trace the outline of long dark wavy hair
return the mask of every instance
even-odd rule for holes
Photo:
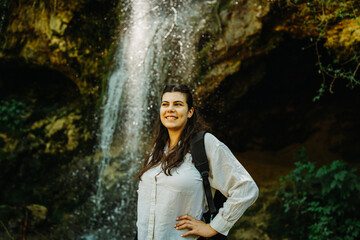
[[[153,148],[150,154],[146,157],[137,177],[140,181],[142,175],[148,170],[157,165],[161,164],[163,170],[166,175],[171,175],[171,170],[179,166],[183,163],[185,155],[190,151],[190,143],[193,136],[198,132],[202,130],[208,130],[207,126],[202,119],[193,104],[193,98],[190,89],[185,85],[173,84],[175,85],[166,85],[162,93],[161,98],[165,93],[170,92],[180,92],[186,94],[186,102],[188,106],[188,110],[194,107],[194,112],[191,118],[188,119],[186,125],[183,130],[180,136],[178,143],[175,147],[170,150],[168,154],[164,154],[164,150],[165,146],[169,143],[169,136],[167,128],[162,124],[159,117],[156,124],[155,138],[153,144]]]

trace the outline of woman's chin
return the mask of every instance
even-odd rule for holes
[[[180,127],[180,126],[168,124],[169,125],[165,125],[165,126],[168,130],[173,132],[177,131],[181,131],[184,129]]]

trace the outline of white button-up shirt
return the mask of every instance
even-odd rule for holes
[[[196,239],[199,237],[194,235],[186,237],[180,237],[190,229],[177,230],[173,227],[177,223],[176,219],[181,216],[187,214],[197,219],[201,219],[203,214],[208,210],[205,195],[200,174],[193,164],[191,155],[189,152],[185,157],[184,162],[178,167],[171,170],[172,176],[166,176],[159,165],[147,171],[142,175],[138,191],[138,203],[137,218],[138,240],[166,240],[189,239]],[[230,229],[243,214],[248,207],[257,199],[258,193],[258,187],[245,169],[226,146],[210,133],[205,133],[205,147],[206,153],[209,163],[210,173],[209,180],[214,194],[216,189],[228,198],[223,207],[210,223],[211,227],[223,235],[227,235]]]

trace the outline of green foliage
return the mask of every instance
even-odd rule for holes
[[[318,101],[323,94],[324,94],[325,90],[325,85],[326,84],[322,83],[320,88],[319,88],[317,92],[319,93],[313,98],[313,102]]]
[[[356,173],[356,169],[349,168],[347,164],[338,160],[334,161],[327,166],[323,166],[317,169],[314,162],[309,161],[306,153],[306,149],[304,148],[295,156],[300,160],[295,163],[296,168],[289,174],[281,178],[282,189],[277,193],[284,213],[283,217],[278,224],[283,227],[280,234],[284,237],[289,237],[293,239],[300,239],[318,240],[323,239],[344,240],[342,239],[351,240],[359,239],[360,235],[360,221],[359,214],[360,198],[359,194],[360,190],[360,178]]]
[[[23,103],[14,99],[9,100],[11,101],[1,100],[0,101],[0,130],[4,131],[8,131],[8,130],[12,131],[21,128],[24,121],[24,116],[27,112],[27,106]]]

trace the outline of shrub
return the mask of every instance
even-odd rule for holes
[[[0,100],[0,130],[4,131],[8,131],[8,130],[12,131],[21,128],[22,125],[24,121],[24,116],[27,112],[27,108],[24,103],[21,102],[14,99],[9,100],[11,101],[4,100]]]
[[[278,224],[286,227],[281,234],[294,239],[298,239],[321,240],[319,239],[348,240],[359,239],[360,235],[360,224],[359,213],[360,199],[359,195],[360,187],[360,178],[356,173],[356,169],[350,167],[344,162],[337,160],[327,166],[323,166],[317,169],[314,162],[310,162],[306,154],[306,149],[304,148],[295,156],[300,160],[295,163],[296,167],[290,174],[281,178],[281,190],[277,193],[285,215],[280,219],[285,222]]]

